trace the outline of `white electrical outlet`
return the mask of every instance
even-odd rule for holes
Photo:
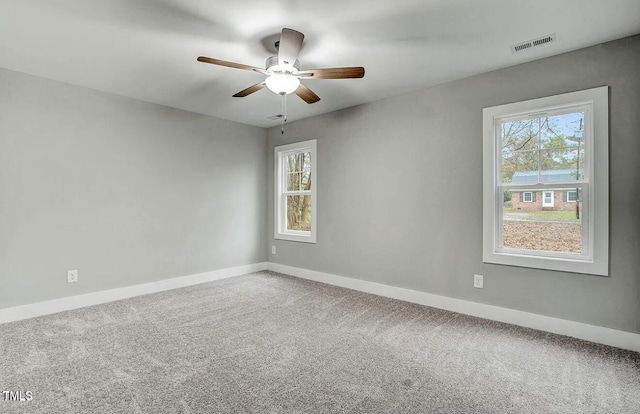
[[[482,289],[483,287],[483,275],[474,274],[474,287]]]
[[[274,256],[276,253],[276,246],[272,246],[271,251],[271,252]]]
[[[67,277],[68,283],[73,283],[78,281],[78,270],[69,270],[67,273]]]

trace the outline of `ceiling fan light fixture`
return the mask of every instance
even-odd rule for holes
[[[288,74],[275,74],[266,78],[265,82],[268,89],[277,94],[281,95],[285,95],[293,93],[298,88],[300,84],[300,80],[296,77]]]

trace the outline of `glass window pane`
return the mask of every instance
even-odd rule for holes
[[[500,123],[501,131],[501,175],[503,183],[518,182],[526,183],[571,181],[584,179],[585,156],[584,133],[585,114],[582,110],[563,114],[539,117]]]
[[[503,192],[502,221],[502,244],[504,248],[571,253],[583,253],[582,227],[584,219],[582,201],[576,201],[576,189],[561,189],[555,188],[535,191],[521,191],[511,190]]]
[[[311,171],[311,157],[310,153],[306,152],[308,153],[304,153],[303,171]]]
[[[287,191],[299,191],[300,187],[301,175],[298,171],[294,173],[289,173],[287,176]]]
[[[502,170],[502,182],[507,183],[511,182],[532,183],[538,182],[539,156],[539,150],[517,151],[510,153],[505,158],[505,154],[503,151]]]
[[[505,122],[501,122],[501,150],[504,152],[510,152],[526,150],[534,150],[539,148],[538,135],[540,124],[538,118],[531,118],[533,119],[528,119]]]
[[[288,173],[292,173],[298,171],[296,170],[297,158],[297,154],[288,154],[290,155],[286,155],[285,159],[286,165],[286,172]]]
[[[510,158],[502,160],[502,182],[505,183],[547,183],[572,181],[584,179],[584,149],[575,147],[573,148],[568,148],[548,150],[516,152],[511,154]]]
[[[287,169],[287,173],[300,172],[304,170],[311,170],[311,157],[309,152],[300,152],[287,155],[286,160]]]
[[[577,147],[569,148],[546,150],[540,151],[541,170],[540,173],[540,182],[545,183],[558,182],[562,182],[580,180],[584,178],[584,150]]]
[[[310,190],[311,188],[312,182],[311,177],[311,173],[312,172],[304,170],[306,171],[301,172],[300,187],[301,190]]]
[[[287,230],[306,231],[311,231],[311,195],[291,195],[293,196],[286,196]]]
[[[545,149],[558,148],[562,148],[570,146],[580,146],[584,145],[583,135],[584,129],[584,123],[585,115],[583,111],[569,113],[549,116],[542,118],[542,126],[540,130],[541,134],[541,148]]]
[[[287,191],[292,191],[311,190],[311,154],[308,152],[300,152],[298,153],[289,154],[285,157],[287,176]]]

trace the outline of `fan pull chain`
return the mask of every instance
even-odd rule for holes
[[[286,110],[286,94],[283,93],[282,96],[282,119],[281,130],[281,134],[284,134],[284,126],[287,121]]]

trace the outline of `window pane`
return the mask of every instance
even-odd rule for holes
[[[533,191],[513,191],[503,191],[502,225],[502,244],[504,248],[572,253],[582,253],[582,247],[583,203],[575,200],[576,189],[552,189]],[[570,195],[573,191],[573,201]]]
[[[584,179],[585,148],[584,143],[584,121],[585,115],[583,111],[579,111],[563,114],[538,117],[500,123],[501,178],[503,183],[518,182],[526,183],[571,181]]]
[[[287,191],[299,191],[300,187],[301,175],[298,171],[294,173],[289,173],[287,176]]]
[[[306,231],[311,231],[311,195],[291,195],[293,196],[286,196],[287,230]]]
[[[568,148],[536,151],[520,151],[511,153],[509,158],[503,159],[502,168],[502,182],[505,183],[547,183],[572,181],[584,179],[584,149],[576,147],[566,147]]]
[[[568,148],[549,150],[542,150],[540,153],[541,163],[540,182],[545,183],[558,182],[562,182],[580,180],[584,178],[584,150],[576,147],[572,148]]]
[[[503,152],[508,152],[538,149],[539,144],[538,142],[539,122],[537,118],[528,118],[528,119],[505,122],[501,123],[501,148]]]
[[[299,153],[290,154],[286,156],[287,184],[287,191],[311,190],[311,156],[309,152],[301,152]]]
[[[506,183],[511,182],[534,183],[538,182],[538,171],[539,165],[538,163],[539,153],[538,149],[531,151],[517,151],[509,153],[507,158],[503,151],[502,170],[502,182]]]
[[[300,190],[310,190],[312,185],[311,178],[311,171],[302,171],[301,174],[300,184],[301,184]]]
[[[304,153],[303,170],[304,171],[311,171],[311,157],[310,153],[306,152],[308,153]]]
[[[287,173],[300,172],[304,170],[310,170],[311,157],[309,152],[300,152],[287,155],[286,159],[287,167]]]
[[[287,173],[291,173],[300,171],[299,164],[299,162],[298,162],[300,154],[290,154],[286,156],[286,159]]]
[[[542,122],[542,126],[540,130],[541,134],[541,148],[545,149],[558,148],[562,148],[570,146],[580,146],[584,145],[583,135],[584,129],[584,111],[579,111],[558,115],[554,115],[541,118]]]

